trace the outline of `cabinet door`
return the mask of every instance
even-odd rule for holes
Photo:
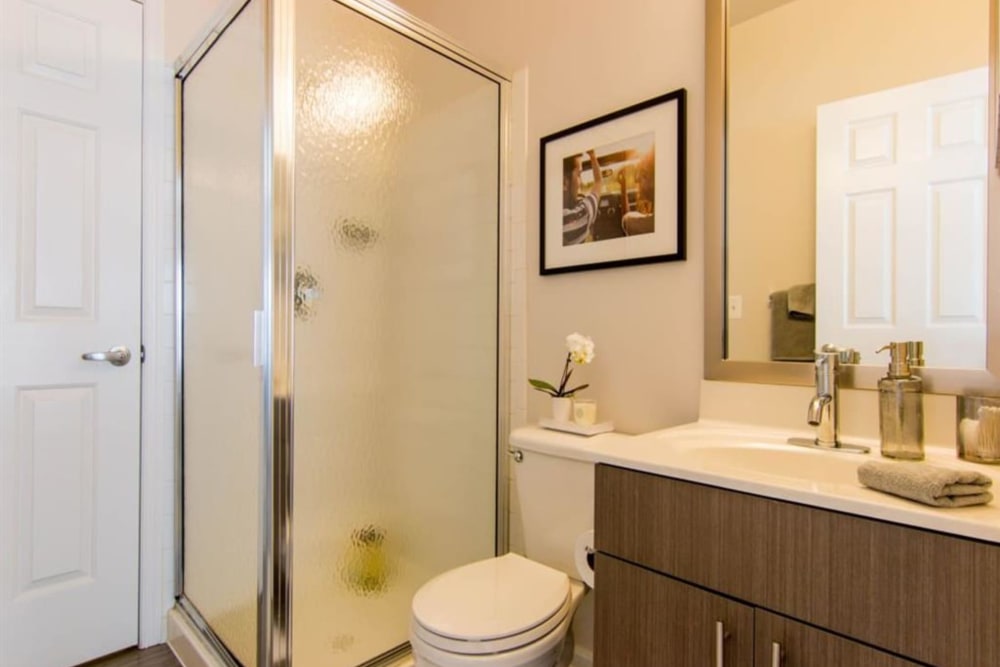
[[[881,667],[919,667],[917,664],[842,637],[757,609],[755,613],[755,667]]]
[[[597,553],[596,568],[595,667],[657,667],[672,666],[751,667],[753,658],[753,608],[603,554]]]
[[[762,542],[760,527],[763,517],[761,499],[721,489],[624,469],[602,464],[597,467],[595,482],[595,531],[598,550],[743,600],[752,600],[757,576],[753,546]]]

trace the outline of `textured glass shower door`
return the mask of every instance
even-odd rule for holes
[[[263,171],[265,102],[264,19],[262,0],[252,0],[183,79],[182,112],[183,223],[180,247],[183,270],[182,342],[183,346],[183,543],[182,600],[194,608],[218,639],[246,667],[257,665],[257,612],[260,497],[259,493],[263,383],[254,358],[254,312],[262,308]]]
[[[335,0],[304,0],[296,6],[295,304],[292,654],[295,665],[357,666],[406,642],[412,594],[427,580],[449,568],[494,555],[497,488],[498,287],[500,90],[498,83]]]

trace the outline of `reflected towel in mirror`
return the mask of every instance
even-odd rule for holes
[[[814,282],[809,284],[795,285],[788,289],[787,308],[787,313],[789,318],[798,320],[811,321],[815,320],[815,297],[816,287]]]
[[[801,361],[810,362],[814,360],[815,337],[815,322],[811,320],[794,319],[790,317],[788,305],[789,295],[787,291],[780,291],[770,294],[771,309],[770,314],[771,325],[770,356],[773,361]]]

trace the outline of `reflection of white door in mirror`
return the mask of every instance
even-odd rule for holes
[[[837,0],[798,0],[782,3],[753,0],[706,0],[705,159],[705,226],[706,300],[705,373],[707,379],[811,386],[815,383],[812,364],[771,360],[770,331],[775,313],[767,310],[768,295],[814,282],[816,275],[816,110],[822,105],[981,67],[989,67],[986,114],[989,124],[986,146],[997,147],[998,36],[1000,32],[1000,0]],[[953,311],[938,309],[953,319],[970,303],[988,304],[985,341],[985,366],[952,368],[935,352],[975,347],[953,339],[927,347],[927,367],[920,370],[925,393],[1000,394],[1000,271],[994,271]],[[992,265],[1000,266],[1000,170],[987,168],[985,178],[989,194],[985,201],[988,233],[974,236],[946,227],[943,260],[986,249]],[[841,379],[841,387],[874,389],[885,372],[885,363],[866,350],[861,365],[851,365]],[[726,319],[726,294],[742,295],[742,319]],[[941,190],[938,206],[954,209],[965,193]],[[929,299],[927,290],[914,291],[898,278],[893,264],[893,290],[898,283],[917,299]],[[959,284],[938,284],[939,292],[960,292]],[[940,126],[949,132],[966,130],[962,122]],[[904,220],[903,205],[897,197],[896,220]],[[916,337],[921,334],[899,331],[891,339]],[[960,179],[957,171],[941,179],[946,184]],[[925,207],[930,194],[926,188],[917,195]],[[870,284],[860,283],[859,290],[871,290]],[[908,250],[903,264],[913,264]]]
[[[984,290],[987,145],[987,68],[980,68],[822,105],[817,109],[816,180],[816,340],[859,349],[870,364],[871,352],[891,340],[924,340],[929,366],[978,369],[985,366],[986,335]]]

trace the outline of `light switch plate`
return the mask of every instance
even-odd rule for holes
[[[727,300],[728,318],[733,320],[742,318],[742,295],[729,295]]]

